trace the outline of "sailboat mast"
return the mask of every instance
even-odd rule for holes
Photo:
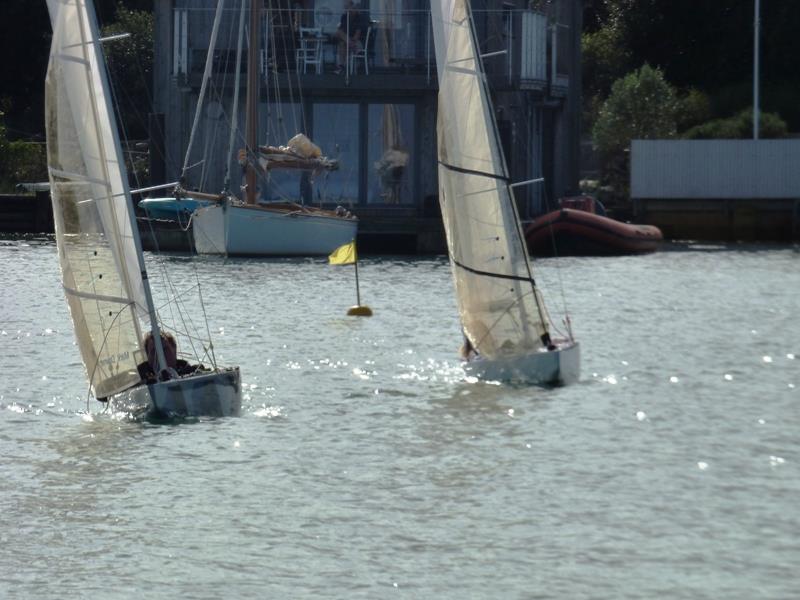
[[[256,204],[256,173],[253,163],[253,158],[257,153],[258,106],[259,86],[260,17],[260,9],[262,0],[251,0],[249,32],[246,114],[246,142],[247,150],[246,185],[246,203],[251,204]]]
[[[227,162],[223,187],[223,192],[226,193],[230,190],[231,172],[231,158],[234,154],[234,145],[236,138],[238,124],[241,65],[245,18],[247,13],[246,8],[246,0],[241,0],[239,19],[238,38],[236,55],[235,72],[234,95],[232,104],[230,132],[228,145]]]

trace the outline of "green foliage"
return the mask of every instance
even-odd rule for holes
[[[752,107],[740,112],[732,117],[712,120],[689,129],[683,136],[688,139],[747,139],[753,136],[753,120]],[[761,113],[759,121],[759,138],[778,138],[785,137],[788,130],[786,122],[776,113]]]
[[[695,116],[685,121],[679,114],[679,130],[692,127],[713,118],[727,117],[752,104],[753,0],[715,0],[707,3],[694,0],[584,0],[584,50],[587,61],[584,77],[584,92],[586,124],[591,129],[597,108],[609,93],[598,66],[605,63],[597,57],[608,56],[608,42],[612,39],[618,56],[630,56],[634,64],[622,60],[616,64],[627,72],[634,66],[646,63],[661,68],[667,81],[681,89],[697,89],[710,97],[710,115],[697,121]],[[766,111],[777,111],[788,123],[790,130],[800,132],[800,89],[797,85],[797,57],[800,53],[800,2],[761,2],[761,77],[762,105]],[[608,60],[609,69],[616,65]]]
[[[660,70],[644,65],[638,70],[630,73],[613,84],[611,93],[602,106],[592,132],[594,145],[600,159],[601,177],[604,183],[611,185],[617,194],[624,197],[627,193],[629,168],[627,154],[632,139],[661,139],[675,137],[677,104],[675,91],[664,78]]]
[[[41,182],[47,179],[45,144],[23,141],[8,141],[4,118],[4,114],[0,111],[0,191],[7,192],[13,192],[17,183],[28,182]]]
[[[605,28],[594,32],[583,34],[582,39],[584,118],[587,124],[593,124],[603,100],[607,97],[614,82],[628,72],[632,59],[631,54],[625,47],[617,29]]]
[[[672,138],[676,133],[676,95],[674,90],[664,78],[661,70],[645,65],[638,70],[630,73],[613,84],[610,96],[603,104],[592,132],[595,146],[601,157],[618,154],[628,148],[631,139]]]
[[[121,117],[121,125],[127,133],[127,137],[140,139],[148,137],[147,122],[152,102],[150,88],[153,74],[154,30],[154,19],[151,12],[129,9],[121,1],[117,5],[116,21],[103,28],[103,36],[130,33],[130,38],[106,43],[103,47],[109,68],[112,85],[115,91],[115,97]]]
[[[690,88],[687,92],[678,99],[676,113],[676,123],[678,132],[685,131],[690,128],[705,122],[709,120],[711,116],[711,100],[707,94],[695,88]]]

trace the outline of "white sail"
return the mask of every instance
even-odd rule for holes
[[[432,21],[439,77],[438,144],[440,202],[454,276],[457,301],[464,333],[481,356],[490,359],[529,353],[541,349],[549,339],[544,308],[535,286],[501,147],[480,57],[474,37],[468,0],[433,0],[432,5]]]
[[[143,358],[141,344],[141,319],[147,319],[144,285],[132,226],[130,195],[114,117],[108,110],[110,99],[93,7],[86,5],[92,0],[48,0],[53,36],[46,82],[46,115],[48,162],[57,242],[64,289],[69,306],[78,344],[94,395],[101,398],[129,388],[140,380],[136,366]]]

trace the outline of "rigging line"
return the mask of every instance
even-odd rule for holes
[[[189,318],[190,327],[186,322],[185,312],[181,297],[184,293],[179,293],[178,289],[171,277],[165,262],[158,249],[158,239],[153,228],[151,218],[148,221],[159,258],[158,266],[167,288],[172,291],[173,297],[167,299],[170,315],[173,323],[179,320],[183,323],[185,329],[193,328],[199,330],[190,317]],[[194,261],[190,261],[190,266],[197,280],[197,269]],[[188,228],[185,230],[188,241],[189,235]],[[174,317],[176,310],[179,318]],[[197,354],[196,350],[192,344],[193,351]],[[198,281],[198,295],[200,294]],[[156,309],[157,310],[164,307],[163,306]]]
[[[158,237],[153,226],[153,220],[148,217],[147,223],[155,249],[155,252],[158,257],[161,257]],[[166,283],[167,287],[175,287],[172,281],[169,273],[163,260],[159,260],[157,263],[158,268],[163,278]],[[170,309],[171,316],[174,322],[175,318],[174,315]],[[186,235],[188,240],[190,234],[187,231]],[[176,304],[180,301],[178,298]],[[194,269],[194,265],[192,262],[192,266]]]
[[[296,80],[298,101],[302,123],[297,123],[297,115],[296,111],[292,110],[292,116],[294,128],[296,132],[308,133],[305,120],[303,108],[303,91],[301,83],[299,65],[295,59],[294,76]],[[292,76],[289,67],[289,52],[286,52],[288,44],[284,35],[283,41],[287,76],[288,87],[290,98],[290,105],[294,106],[294,96],[293,92],[294,88],[291,84]],[[296,59],[296,53],[298,41],[294,36],[293,21],[291,9],[288,9],[288,28],[292,35],[293,48],[291,48]],[[282,14],[281,19],[282,28],[284,24]],[[282,13],[285,9],[279,9]]]
[[[282,91],[279,84],[278,71],[278,56],[274,23],[273,19],[271,15],[276,10],[272,8],[272,2],[269,2],[269,6],[268,15],[270,15],[267,26],[265,30],[272,52],[274,67],[268,74],[265,79],[268,83],[271,75],[272,81],[272,92],[275,98],[274,104],[277,121],[279,125],[275,130],[279,130],[276,142],[281,139],[288,140],[288,132],[283,114],[282,99]],[[288,58],[286,54],[285,38],[283,44],[284,65],[288,73]],[[269,95],[271,90],[267,86],[267,93],[266,102],[268,107],[270,106]],[[282,15],[278,10],[278,18],[282,25]],[[290,102],[292,101],[291,86],[289,86],[290,94]]]
[[[199,278],[199,271],[196,262],[193,258],[190,262],[191,271],[195,278],[198,297],[201,306],[201,310],[206,330],[207,339],[211,353],[210,359],[214,369],[217,369],[216,357],[213,351],[213,345],[208,318],[201,286]],[[189,233],[194,213],[193,211],[189,216],[189,220],[186,227],[185,231],[188,239],[191,234]],[[199,333],[199,329],[189,317],[191,324]],[[198,332],[195,337],[203,341]],[[208,350],[204,348],[204,354],[208,356]],[[197,354],[196,350],[192,344],[193,351]],[[224,261],[227,262],[227,254]]]
[[[203,77],[198,97],[197,105],[191,130],[182,172],[181,177],[185,177],[190,155],[204,100],[207,87],[207,83],[210,78],[213,61],[213,56],[219,28],[219,23],[221,20],[221,14],[225,0],[218,0],[218,2],[212,28]]]
[[[509,178],[505,176],[487,172],[464,168],[465,167],[460,167],[446,163],[440,160],[438,164],[449,170],[460,173],[499,180],[507,183],[509,182]]]
[[[172,297],[167,299],[163,306],[170,305],[170,311],[172,314],[172,306],[174,306],[179,318],[172,317],[174,323],[181,322],[186,335],[189,339],[192,351],[197,357],[198,354],[193,342],[194,337],[200,339],[199,335],[191,333],[199,330],[192,318],[190,312],[185,310],[181,297],[187,295],[196,287],[199,289],[199,283],[182,291],[170,281],[169,289],[172,293]],[[177,329],[173,324],[172,329],[177,332]]]
[[[120,167],[123,176],[128,175],[125,154],[128,150],[130,143],[127,131],[127,126],[123,118],[119,93],[119,82],[115,82],[111,76],[111,72],[107,61],[104,61],[106,66],[106,73],[110,91],[113,110],[117,120],[117,126],[119,134],[126,150],[123,153],[123,163]],[[137,188],[142,187],[138,174],[134,167],[131,170]],[[131,166],[133,167],[133,159],[131,159]],[[99,47],[98,52],[103,55]]]
[[[221,72],[222,76],[219,85],[215,82],[210,73],[209,80],[210,90],[220,108],[223,117],[227,118],[227,114],[223,107],[223,101],[227,87],[230,62],[230,54],[227,50],[230,48],[233,31],[231,27],[227,27],[227,36],[224,41],[226,50],[224,54],[224,60],[218,66],[217,73]],[[213,125],[213,132],[210,136],[204,135],[205,142],[203,154],[203,159],[206,163],[201,171],[200,182],[200,189],[205,189],[210,175],[210,165],[216,164],[214,152],[216,145],[216,141],[220,133],[222,126],[222,118],[217,118]]]
[[[150,111],[153,112],[152,91],[148,85],[147,78],[138,55],[134,56],[134,63],[139,73],[139,83],[144,86]],[[142,124],[146,122],[146,114],[142,111],[140,106],[128,92],[126,87],[122,86],[123,92],[128,101],[129,106],[133,109],[134,113]]]
[[[287,36],[283,35],[280,40],[283,52],[283,59],[284,65],[287,75],[286,80],[288,84],[287,88],[289,92],[289,105],[294,107],[294,86],[291,85],[291,72],[289,69],[289,48],[286,39]],[[284,20],[286,16],[282,8],[278,8],[278,23],[282,31],[286,31],[287,28]],[[295,131],[297,131],[297,119],[294,111],[292,111],[293,123]],[[292,27],[292,22],[291,15],[289,15],[289,24],[288,28],[293,35]],[[298,74],[298,91],[300,91],[299,76]],[[272,38],[275,39],[274,27]],[[276,91],[277,89],[277,72],[276,74]],[[297,64],[295,64],[295,72],[297,72]],[[302,104],[302,95],[299,100]],[[292,40],[294,45],[294,34]]]
[[[95,374],[100,363],[99,356],[102,352],[105,346],[114,323],[125,310],[135,305],[132,302],[122,307],[121,307],[112,320],[107,330],[105,331],[102,343],[96,354],[97,359],[96,359],[89,377],[89,388],[87,391],[87,412],[89,412],[89,402],[91,395],[91,389]],[[153,402],[155,406],[155,401],[153,398]],[[141,352],[141,347],[139,349]]]
[[[504,311],[499,314],[492,324],[487,327],[486,333],[477,340],[473,346],[477,349],[483,341],[487,337],[492,333],[494,329],[506,315],[510,315],[512,309],[516,306],[522,303],[525,298],[531,294],[535,295],[534,290],[517,297]],[[512,320],[519,326],[519,321],[512,316],[511,315]],[[542,329],[546,332],[547,330],[543,322],[542,325]]]
[[[558,262],[556,262],[555,268],[559,283],[560,292],[562,303],[567,321],[569,324],[569,311],[565,293],[562,274]],[[554,255],[554,257],[558,258],[558,251],[554,232],[552,222],[548,222],[548,227],[550,231]],[[545,204],[549,205],[549,200],[546,188],[544,191],[545,200]],[[568,324],[569,337],[572,339],[571,329],[571,325]]]
[[[231,175],[231,168],[233,151],[238,125],[240,84],[241,76],[241,65],[244,34],[244,27],[246,11],[246,0],[241,0],[239,22],[235,68],[234,87],[234,93],[232,104],[231,115],[229,119],[230,125],[229,141],[227,150],[225,176],[223,186],[223,190],[228,191],[230,187]]]

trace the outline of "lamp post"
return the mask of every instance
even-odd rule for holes
[[[755,7],[754,22],[754,54],[753,77],[753,139],[759,139],[760,102],[759,93],[760,42],[760,0],[755,0],[754,7]]]

